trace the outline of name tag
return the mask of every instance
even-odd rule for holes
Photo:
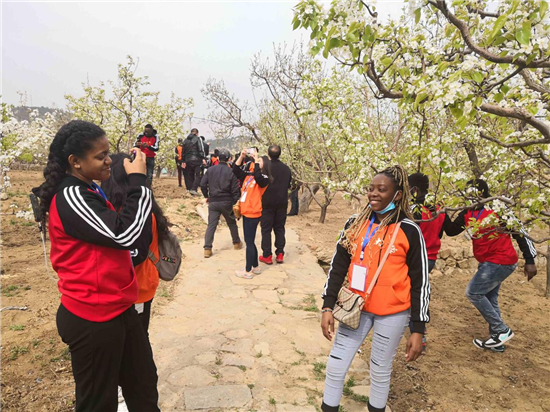
[[[249,192],[244,192],[241,197],[240,202],[244,203],[246,201],[247,193]]]
[[[140,303],[138,304],[134,304],[135,308],[135,310],[136,310],[138,314],[140,314],[144,312],[144,303]]]
[[[365,293],[365,287],[367,275],[367,267],[365,267],[360,265],[354,264],[352,274],[350,285],[351,288]]]

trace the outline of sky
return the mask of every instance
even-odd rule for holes
[[[158,1],[136,2],[9,2],[1,1],[1,56],[2,86],[0,92],[4,102],[16,105],[21,101],[17,91],[26,92],[28,105],[64,108],[65,104],[64,94],[82,95],[82,82],[89,80],[91,86],[117,77],[117,63],[124,63],[128,54],[139,60],[138,75],[149,75],[150,90],[160,91],[162,100],[167,100],[172,92],[181,98],[194,97],[192,126],[202,128],[207,134],[212,132],[200,118],[208,117],[208,105],[199,91],[209,78],[223,79],[228,89],[240,98],[252,99],[249,77],[250,60],[258,51],[267,57],[271,54],[274,44],[292,44],[310,38],[305,31],[292,31],[293,8],[299,0],[287,1],[166,2]],[[403,0],[378,0],[379,15],[399,15]]]

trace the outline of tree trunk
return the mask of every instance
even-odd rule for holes
[[[547,247],[546,262],[546,271],[547,279],[546,292],[545,296],[548,298],[550,298],[550,242]]]
[[[299,213],[305,213],[309,211],[309,208],[312,201],[313,201],[313,197],[310,191],[306,188],[305,187],[299,200]],[[320,189],[320,186],[316,184],[311,189],[314,194]]]
[[[325,222],[326,216],[327,214],[328,204],[323,204],[321,207],[321,212],[319,220],[319,224],[320,223],[324,224]]]
[[[156,175],[156,179],[159,179],[161,175],[162,169],[159,165],[157,168]]]

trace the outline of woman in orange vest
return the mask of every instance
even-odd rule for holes
[[[270,165],[270,161],[267,156],[259,157],[257,149],[251,150],[251,154],[247,149],[244,149],[232,167],[235,175],[241,182],[240,212],[243,217],[243,229],[246,247],[246,264],[244,270],[236,271],[236,276],[247,279],[252,279],[253,275],[260,273],[257,248],[255,244],[255,236],[262,212],[262,197],[269,184],[273,179],[271,175]],[[252,156],[254,160],[248,171],[241,170],[241,166],[244,160],[248,156]]]
[[[147,250],[136,250],[132,252],[132,258],[139,288],[138,300],[135,303],[135,307],[144,328],[148,336],[148,330],[151,313],[151,307],[153,299],[159,284],[159,276],[158,271],[152,261],[148,257],[149,249],[158,258],[159,252],[158,241],[168,235],[168,222],[161,209],[153,197],[152,204],[152,231],[153,235],[152,240]],[[122,153],[112,155],[111,174],[110,178],[102,182],[101,187],[107,198],[112,204],[118,212],[124,203],[126,196],[129,179],[123,165],[124,159],[130,159],[129,155]]]
[[[369,203],[359,215],[354,215],[348,220],[338,241],[323,294],[322,327],[323,335],[329,340],[336,338],[327,363],[324,395],[321,409],[325,412],[337,412],[342,394],[345,377],[353,359],[369,332],[373,330],[370,364],[371,389],[368,406],[369,412],[385,412],[390,385],[391,367],[400,341],[410,319],[412,323],[412,332],[406,346],[406,361],[415,361],[422,353],[422,336],[429,318],[428,310],[430,294],[427,251],[420,228],[412,220],[408,201],[409,191],[406,171],[400,166],[394,166],[384,170],[375,176],[368,188]],[[349,290],[366,298],[361,312],[359,327],[355,330],[341,323],[335,334],[333,311],[338,299],[339,292],[347,277],[349,281]],[[383,264],[377,281],[372,281],[387,250],[388,259]],[[369,297],[366,293],[372,282],[374,286]]]

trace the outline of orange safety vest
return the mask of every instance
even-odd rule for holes
[[[258,186],[253,176],[251,175],[244,179],[241,189],[240,207],[241,215],[250,218],[257,218],[262,216],[262,197],[268,186],[262,188]],[[250,170],[254,171],[254,163],[252,163]]]
[[[136,275],[139,288],[138,300],[134,303],[141,303],[150,301],[154,296],[159,284],[159,276],[158,271],[152,261],[147,257],[145,261],[138,265],[134,268]],[[153,237],[149,248],[158,259],[159,254],[157,224],[154,214],[152,214],[152,227]]]
[[[381,271],[380,275],[370,297],[365,303],[363,311],[382,316],[405,311],[411,307],[411,286],[408,267],[406,263],[409,246],[408,238],[401,228],[400,228],[391,252]],[[376,232],[369,242],[365,249],[362,265],[367,267],[367,278],[365,284],[365,291],[367,290],[378,268],[378,263],[388,247],[397,224],[393,223],[381,230]],[[351,286],[351,281],[354,264],[361,264],[360,258],[363,239],[365,238],[368,227],[367,221],[358,236],[356,242],[357,247],[348,270],[348,278]],[[366,292],[350,289],[355,293],[365,298]],[[375,230],[378,224],[374,223],[371,230]]]
[[[176,149],[177,151],[177,159],[178,161],[182,161],[183,159],[182,155],[183,153],[183,146],[179,145],[178,145]]]

